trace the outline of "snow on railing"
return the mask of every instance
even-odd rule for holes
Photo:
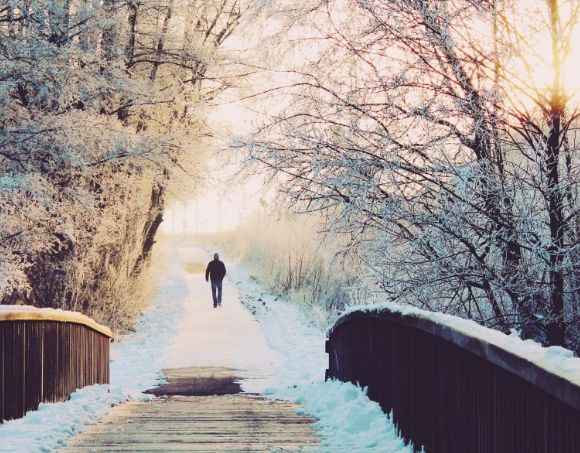
[[[109,329],[97,323],[90,318],[79,313],[45,308],[41,309],[28,306],[0,306],[0,421],[22,417],[27,411],[36,409],[41,402],[55,402],[65,400],[74,391],[87,385],[109,383],[109,345],[112,334]]]
[[[381,404],[385,411],[392,411],[394,419],[403,435],[417,446],[424,446],[427,453],[502,452],[551,453],[580,451],[580,360],[569,351],[558,347],[545,348],[530,340],[523,340],[454,316],[386,303],[378,306],[354,308],[340,317],[328,333],[327,351],[329,355],[328,377],[356,383],[368,388],[369,396]]]

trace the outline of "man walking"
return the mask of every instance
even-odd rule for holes
[[[213,301],[213,307],[221,306],[222,302],[222,281],[226,274],[225,264],[219,260],[219,254],[215,252],[213,261],[209,262],[206,271],[205,277],[206,281],[211,280],[211,285]]]

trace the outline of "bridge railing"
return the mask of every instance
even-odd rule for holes
[[[395,422],[404,437],[418,448],[424,446],[427,453],[561,453],[580,452],[580,359],[568,357],[562,348],[544,348],[455,317],[386,305],[381,309],[355,311],[341,317],[329,332],[327,343],[329,362],[327,377],[356,383],[368,388],[368,396],[379,403],[385,412],[391,412]]]
[[[0,422],[21,417],[28,411],[37,409],[41,402],[56,402],[66,400],[73,391],[88,385],[109,383],[109,345],[112,332],[80,313],[48,309],[38,309],[26,306],[0,306]]]

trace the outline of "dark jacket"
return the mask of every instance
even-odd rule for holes
[[[206,271],[205,277],[207,282],[209,276],[212,281],[222,281],[226,274],[226,269],[224,263],[218,259],[214,259],[213,261],[209,262]]]

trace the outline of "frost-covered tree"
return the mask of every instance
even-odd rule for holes
[[[572,0],[545,0],[529,10],[527,1],[411,0],[315,1],[306,8],[297,8],[287,28],[280,27],[281,45],[290,46],[294,60],[287,64],[285,84],[273,91],[284,95],[286,104],[244,145],[250,162],[262,164],[278,175],[285,195],[299,211],[325,211],[331,231],[349,234],[354,245],[391,299],[461,315],[504,330],[514,327],[549,344],[569,344],[578,349],[578,223],[576,129],[578,122],[572,93],[565,90],[563,75],[577,29],[580,5]],[[547,61],[546,77],[538,77],[537,66]],[[543,55],[536,46],[547,41],[551,43]]]
[[[203,141],[208,132],[204,122],[207,102],[231,85],[237,73],[229,56],[220,48],[253,5],[252,1],[146,0],[142,1],[12,0],[0,7],[0,301],[77,309],[119,328],[129,325],[140,308],[138,279],[145,269],[162,216],[166,194],[176,179],[199,180],[203,166]]]

